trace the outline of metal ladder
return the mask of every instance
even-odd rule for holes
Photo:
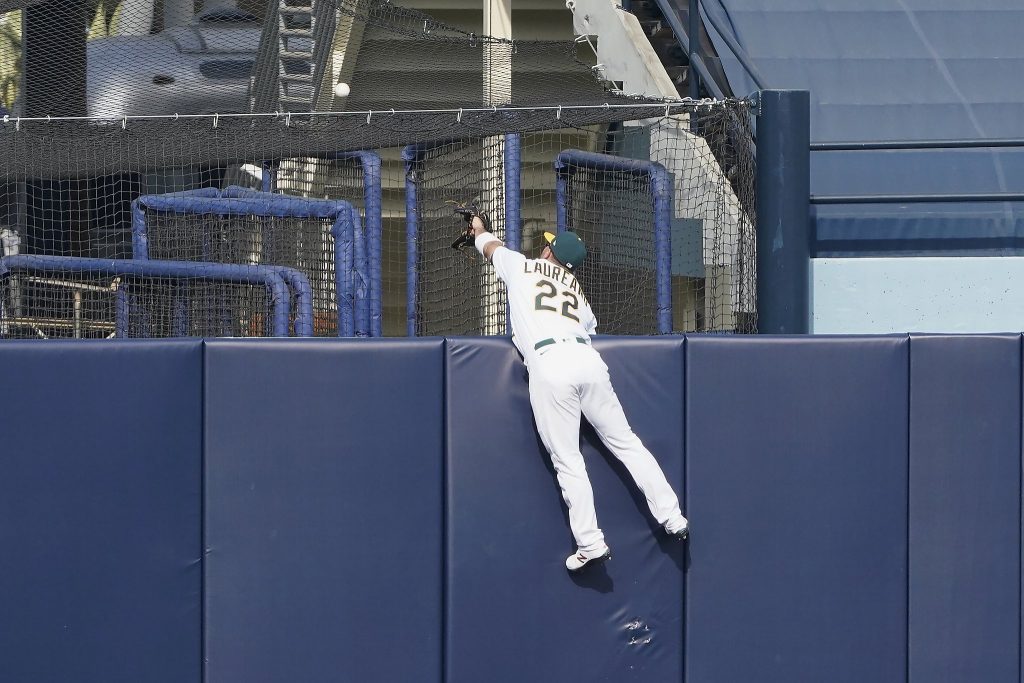
[[[278,0],[278,101],[281,111],[311,111],[315,97],[314,79],[316,70],[314,56],[316,46],[317,18],[315,10],[316,0]]]

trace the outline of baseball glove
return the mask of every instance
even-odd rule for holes
[[[467,203],[453,203],[453,210],[454,214],[462,216],[467,225],[462,234],[452,243],[451,247],[456,250],[461,250],[474,245],[475,237],[473,231],[472,222],[474,217],[480,217],[484,224],[484,229],[489,232],[491,227],[489,219],[486,213],[479,210],[478,205],[479,199],[475,199]]]

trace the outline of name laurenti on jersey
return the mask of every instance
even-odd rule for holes
[[[492,256],[492,263],[507,288],[513,339],[525,359],[532,353],[537,342],[552,338],[579,337],[588,340],[596,332],[597,321],[577,279],[572,272],[552,262],[540,259],[527,259],[524,255],[500,246]]]

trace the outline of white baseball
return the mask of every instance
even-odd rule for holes
[[[338,82],[333,88],[334,96],[343,98],[350,94],[350,86],[346,83],[342,82]]]

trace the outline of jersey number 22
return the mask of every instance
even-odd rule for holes
[[[544,299],[555,298],[558,294],[557,287],[551,281],[545,280],[539,280],[536,286],[544,290],[535,297],[535,309],[555,312],[559,312],[557,307],[544,304]],[[562,301],[561,312],[560,314],[579,323],[579,317],[569,310],[578,311],[579,303],[578,297],[570,291],[564,291],[560,294],[566,298]]]

